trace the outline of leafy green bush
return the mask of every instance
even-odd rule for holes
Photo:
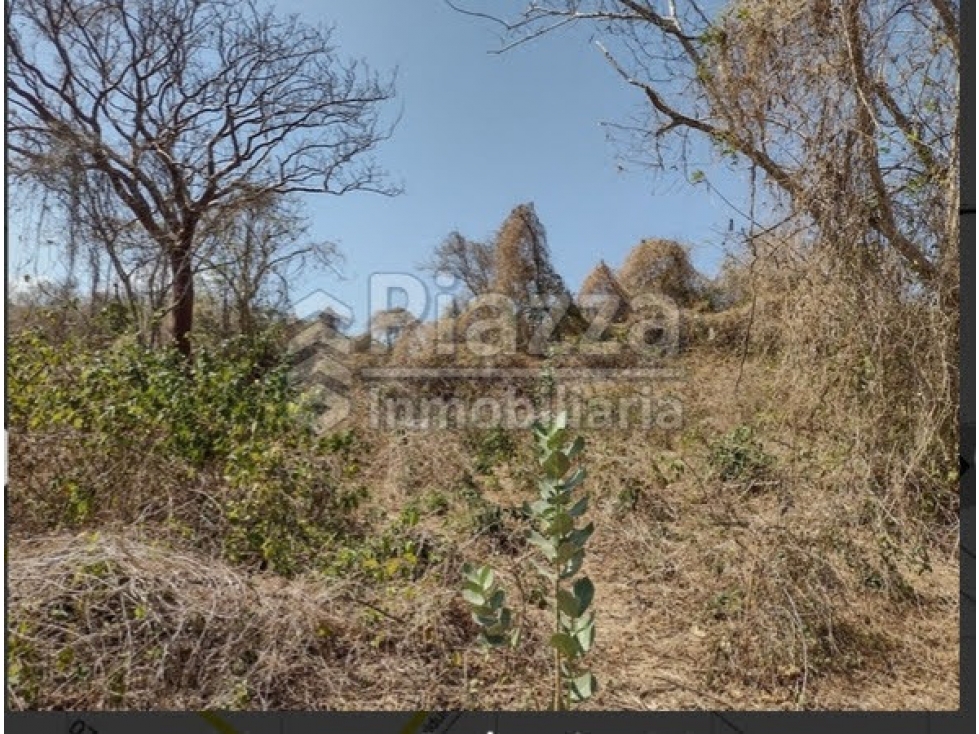
[[[351,431],[319,439],[299,418],[302,407],[288,377],[287,366],[267,338],[231,340],[198,349],[196,360],[189,367],[175,351],[145,349],[130,343],[98,350],[86,349],[76,342],[52,345],[35,332],[24,332],[10,339],[7,371],[11,427],[25,436],[53,436],[78,460],[51,480],[65,507],[50,511],[50,524],[92,522],[113,499],[106,494],[130,492],[121,473],[117,485],[100,481],[96,492],[92,476],[120,471],[129,462],[157,462],[166,468],[168,479],[190,487],[204,474],[221,485],[205,489],[221,507],[221,544],[228,558],[290,575],[316,560],[350,508],[350,492],[340,492],[331,458],[338,454],[346,463],[340,473],[348,477],[358,445]]]
[[[226,342],[211,349],[202,349],[197,359],[189,369],[175,350],[150,350],[128,343],[101,350],[86,349],[73,340],[56,346],[46,343],[35,331],[15,335],[9,346],[8,379],[12,396],[10,418],[12,425],[33,430],[73,429],[100,436],[103,440],[134,444],[145,438],[153,438],[159,451],[199,466],[214,458],[227,457],[245,441],[282,435],[292,426],[295,408],[284,362],[266,368],[260,363],[268,357],[263,343]]]
[[[397,522],[382,532],[358,538],[347,536],[342,544],[330,543],[332,549],[324,570],[327,575],[349,578],[354,577],[382,583],[397,579],[417,579],[433,564],[440,560],[440,551],[429,538],[413,530],[419,521],[418,509],[410,505],[400,515]]]

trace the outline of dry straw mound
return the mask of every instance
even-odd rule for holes
[[[583,282],[579,292],[579,299],[585,300],[596,296],[614,300],[609,302],[616,304],[611,316],[611,321],[617,322],[626,318],[630,314],[629,301],[629,296],[607,264],[602,260],[588,275]],[[583,306],[586,312],[590,310],[587,306]],[[603,305],[604,310],[609,307]]]
[[[662,294],[672,299],[681,307],[687,307],[697,299],[699,276],[690,261],[688,251],[680,244],[671,240],[657,239],[648,239],[642,241],[630,252],[618,274],[618,280],[627,292],[634,296],[646,293]]]
[[[300,709],[341,710],[459,708],[466,706],[462,667],[452,652],[466,647],[475,633],[454,588],[417,590],[409,580],[393,599],[354,581],[309,577],[287,580],[269,575],[251,575],[203,555],[189,554],[127,536],[94,533],[81,535],[48,535],[17,543],[8,557],[8,702],[13,710],[52,709]],[[450,558],[442,572],[457,577],[458,570]]]
[[[94,534],[86,536],[52,535],[21,544],[8,563],[9,641],[8,674],[13,679],[11,705],[15,709],[34,708],[33,696],[41,696],[45,708],[207,708],[240,707],[249,703],[306,706],[313,700],[324,700],[342,675],[343,623],[328,610],[331,593],[325,586],[278,582],[270,578],[253,579],[218,562],[119,537]]]

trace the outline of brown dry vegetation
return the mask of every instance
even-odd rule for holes
[[[957,492],[946,425],[956,401],[942,377],[948,329],[933,309],[848,280],[813,255],[793,276],[791,299],[779,280],[753,275],[756,298],[722,313],[691,315],[682,353],[670,362],[680,377],[657,388],[681,401],[683,426],[651,431],[582,429],[596,528],[585,566],[596,587],[598,638],[589,661],[603,688],[587,709],[955,709],[958,704]],[[534,469],[528,432],[485,429],[410,431],[373,428],[366,410],[356,410],[338,430],[357,436],[353,445],[318,466],[338,492],[363,488],[367,498],[351,507],[333,546],[290,578],[220,559],[224,527],[222,478],[204,472],[186,476],[123,453],[104,459],[80,456],[63,437],[12,436],[9,558],[9,693],[13,708],[184,708],[309,709],[544,708],[548,700],[547,614],[536,574],[528,570],[519,507],[532,491]],[[487,561],[500,570],[527,622],[524,648],[487,658],[475,643],[476,628],[458,594],[461,565]],[[91,466],[91,491],[115,499],[81,522],[58,517],[44,492],[61,461]],[[448,383],[423,386],[389,385],[388,390],[485,397],[514,386]],[[410,330],[392,355],[362,355],[372,364],[431,364],[406,345]],[[519,364],[538,368],[589,363],[581,358],[523,356]],[[605,397],[630,389],[613,383],[592,388]],[[354,405],[367,405],[369,385],[356,385]],[[424,325],[416,335],[416,347],[435,326]]]
[[[626,291],[632,294],[653,293],[662,294],[672,299],[681,307],[689,307],[697,295],[697,274],[690,262],[687,251],[678,243],[669,240],[651,239],[640,242],[628,255],[619,273],[619,280]]]
[[[11,709],[233,708],[238,709],[542,709],[551,700],[548,593],[531,567],[523,501],[532,497],[538,472],[529,431],[465,426],[422,430],[376,424],[377,399],[520,399],[541,405],[564,384],[587,383],[585,407],[636,394],[635,382],[593,379],[600,369],[667,368],[643,387],[680,411],[642,430],[631,422],[581,427],[594,525],[584,569],[595,585],[596,643],[586,658],[601,687],[584,709],[956,709],[959,703],[958,284],[958,24],[950,2],[737,0],[712,19],[687,2],[667,18],[651,3],[537,0],[505,25],[509,47],[577,22],[620,42],[602,48],[614,71],[649,104],[649,121],[631,126],[654,166],[684,171],[699,143],[751,176],[745,246],[712,281],[694,270],[683,244],[661,239],[642,240],[617,270],[599,264],[581,291],[621,297],[603,338],[619,352],[588,352],[585,303],[554,313],[569,295],[532,204],[518,205],[485,243],[455,233],[437,247],[430,268],[453,274],[470,296],[509,295],[455,304],[434,323],[417,323],[402,310],[377,315],[374,330],[319,358],[312,342],[293,343],[291,373],[282,334],[307,328],[265,313],[248,328],[273,327],[239,342],[220,331],[219,292],[194,300],[191,261],[203,242],[198,209],[163,185],[143,223],[154,241],[139,245],[173,268],[174,337],[187,360],[159,351],[121,301],[93,285],[89,303],[69,296],[11,310],[7,372],[9,421],[7,693]],[[97,264],[116,246],[90,228],[128,219],[103,180],[105,161],[141,158],[106,152],[87,120],[54,116],[74,87],[46,79],[8,29],[22,110],[11,126],[20,168],[63,194],[94,197],[82,229]],[[459,589],[466,562],[497,568],[524,629],[521,647],[486,656]],[[379,381],[357,371],[382,367],[520,368],[525,376],[488,379],[398,376]],[[374,109],[392,90],[372,77],[360,84],[351,73],[339,95],[363,89],[367,99],[355,116],[372,130],[356,153],[374,148]],[[351,413],[321,436],[309,430],[335,383],[348,386]],[[30,2],[12,19],[60,44],[62,27]],[[244,190],[208,215],[242,211],[255,182],[225,181]],[[72,182],[46,180],[65,149],[73,149]],[[317,166],[299,165],[275,190],[298,188]],[[386,190],[368,165],[347,187]],[[323,38],[310,32],[301,46],[314,58]],[[119,175],[159,179],[157,165]],[[164,292],[149,298],[155,329]],[[27,100],[23,89],[48,90],[47,99]],[[540,323],[553,326],[550,339],[537,339]]]

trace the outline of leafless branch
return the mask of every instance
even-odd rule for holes
[[[168,259],[173,272],[175,339],[188,355],[193,309],[193,264],[203,222],[228,216],[246,203],[295,192],[342,194],[361,190],[393,196],[399,191],[370,157],[393,129],[381,120],[381,108],[393,95],[393,78],[383,79],[360,63],[343,61],[333,48],[330,30],[307,26],[294,17],[281,18],[251,2],[220,0],[149,0],[136,4],[118,0],[82,5],[68,0],[19,0],[8,7],[8,131],[13,168],[26,176],[49,169],[52,156],[70,150],[80,166],[98,177]]]

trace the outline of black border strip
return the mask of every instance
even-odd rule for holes
[[[529,732],[536,734],[740,734],[768,733],[821,734],[849,731],[881,731],[890,734],[928,734],[952,731],[974,731],[974,717],[963,712],[776,712],[714,713],[696,711],[651,713],[625,712],[592,712],[570,713],[465,712],[442,717],[437,723],[424,714],[394,713],[237,712],[202,714],[187,712],[103,712],[91,713],[61,712],[9,714],[6,723],[13,726],[12,731],[36,734],[149,734],[157,732],[188,734],[322,734],[364,732],[383,734],[506,734]]]

